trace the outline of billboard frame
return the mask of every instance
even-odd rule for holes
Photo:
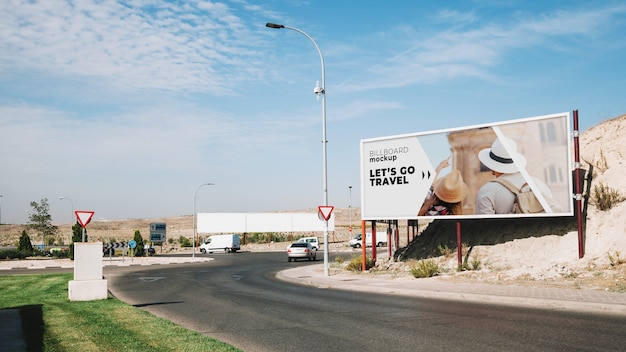
[[[438,176],[432,160],[442,145],[443,138],[447,139],[448,153],[452,153],[450,169],[461,169],[464,181],[468,181],[470,191],[465,199],[468,205],[464,204],[463,213],[459,215],[445,215],[449,219],[509,218],[555,216],[574,216],[572,151],[570,111],[552,114],[454,128],[365,139],[361,140],[360,147],[361,200],[362,220],[428,219],[441,218],[441,215],[418,215],[419,200],[425,199]],[[477,158],[478,146],[489,147],[494,140],[513,140],[513,147],[519,147],[520,154],[527,154],[525,160],[518,160],[515,152],[510,152],[516,169],[527,182],[531,190],[546,210],[550,208],[549,199],[540,191],[543,186],[539,183],[548,183],[549,192],[558,194],[557,211],[531,214],[492,214],[476,213],[475,199],[470,199],[470,195],[474,197],[481,186],[490,179],[489,171]],[[551,177],[554,170],[543,170],[543,180],[536,182],[538,170],[551,161],[544,158],[555,157],[556,162],[549,166],[557,169],[556,183],[545,182]],[[455,149],[454,143],[470,149],[463,154]],[[413,201],[404,199],[407,194],[416,194]],[[428,145],[431,140],[437,140],[437,147]],[[546,143],[549,147],[548,152],[540,147]],[[545,138],[556,138],[544,141],[542,145],[537,144]],[[505,142],[507,152],[512,146]],[[537,128],[542,128],[540,136]]]

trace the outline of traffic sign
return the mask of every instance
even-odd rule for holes
[[[134,240],[130,240],[128,243],[128,246],[132,249],[136,248],[137,244],[138,243]]]
[[[324,220],[328,221],[334,208],[334,206],[318,206],[319,213],[321,214],[324,219]]]
[[[85,228],[89,222],[90,222],[93,215],[94,215],[94,211],[84,211],[78,210],[74,212],[82,228]]]

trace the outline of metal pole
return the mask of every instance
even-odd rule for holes
[[[3,195],[0,195],[0,236],[2,233],[2,219],[1,221],[2,217],[2,205]]]
[[[578,245],[579,259],[583,258],[585,253],[583,225],[582,202],[581,170],[579,143],[578,110],[573,110],[573,124],[574,129],[573,133],[574,145],[575,179],[575,199],[578,234]]]
[[[320,57],[321,65],[321,87],[317,87],[313,90],[315,94],[322,97],[322,141],[323,163],[323,205],[328,206],[327,174],[327,150],[326,127],[326,110],[325,87],[325,68],[323,55],[319,47],[313,38],[303,31],[297,28],[273,23],[266,23],[266,27],[270,28],[279,29],[284,28],[293,30],[307,37],[315,47]],[[328,259],[329,255],[328,230],[328,221],[325,219],[324,230],[324,242],[325,246],[324,255],[324,272],[325,276],[329,276],[329,270]]]
[[[73,234],[73,226],[74,222],[73,221],[75,213],[74,212],[74,208],[73,201],[69,198],[61,196],[60,195],[59,200],[67,200],[71,203],[72,213],[71,211],[70,222],[70,230],[69,241],[71,245]]]
[[[351,194],[352,186],[349,186],[349,220],[350,224],[349,231],[349,236],[348,240],[349,242],[352,238],[352,215]]]
[[[205,186],[206,185],[215,185],[212,183],[204,183],[199,186],[196,190],[194,194],[194,198],[193,217],[193,236],[192,240],[193,244],[192,243],[193,249],[192,254],[192,258],[195,258],[196,238],[197,231],[196,216],[196,210],[197,194],[201,187]]]
[[[458,269],[461,270],[462,268],[462,239],[461,226],[461,222],[457,220],[456,224],[457,244],[457,261]]]

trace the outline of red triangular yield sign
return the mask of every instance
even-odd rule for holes
[[[334,206],[318,206],[318,209],[324,219],[324,220],[328,221],[334,208]]]
[[[95,212],[91,211],[83,211],[77,210],[79,211],[75,211],[75,214],[81,226],[81,227],[85,228],[90,221]]]

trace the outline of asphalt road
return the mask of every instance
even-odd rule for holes
[[[111,292],[120,299],[191,329],[229,343],[245,351],[431,351],[618,351],[624,348],[624,318],[620,317],[511,307],[371,294],[302,286],[280,281],[273,277],[281,269],[311,264],[305,261],[288,263],[285,253],[261,253],[213,254],[215,260],[206,263],[148,267],[112,267],[105,270]]]

